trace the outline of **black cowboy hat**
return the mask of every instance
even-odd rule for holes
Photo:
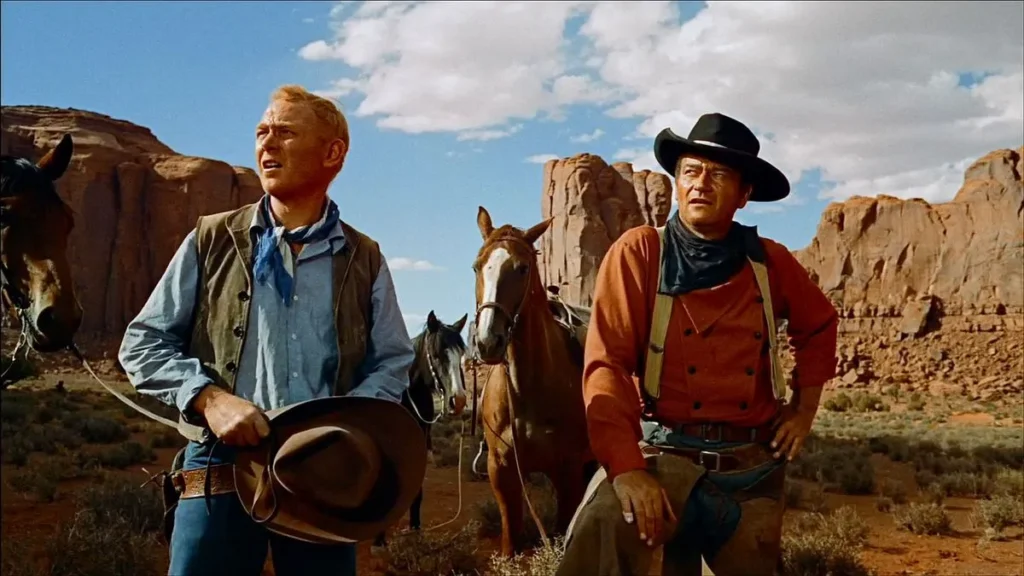
[[[732,167],[742,172],[753,188],[750,201],[770,202],[784,199],[790,193],[790,184],[785,175],[773,165],[757,156],[761,145],[751,130],[741,122],[719,113],[701,115],[686,138],[679,137],[669,127],[662,130],[655,139],[654,150],[656,158],[664,170],[674,177],[679,157],[684,154],[695,154]]]

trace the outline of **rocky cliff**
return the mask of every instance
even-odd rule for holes
[[[82,332],[119,334],[144,303],[174,253],[199,216],[233,208],[256,199],[263,193],[255,171],[214,160],[181,155],[159,141],[147,128],[89,111],[33,106],[3,106],[2,111],[2,135],[0,152],[37,160],[67,133],[72,135],[75,154],[65,175],[57,183],[58,192],[75,213],[76,224],[70,240],[69,256],[79,298],[84,310]]]
[[[1024,312],[1024,178],[1023,149],[994,151],[979,159],[966,172],[962,186],[952,201],[933,205],[919,199],[903,200],[883,195],[873,198],[856,197],[826,207],[812,244],[795,254],[833,301],[844,317],[844,331],[867,332],[893,328],[912,335],[940,325],[957,330],[986,331],[1021,328],[1019,319]]]
[[[540,238],[540,258],[541,277],[545,285],[558,286],[561,294],[571,304],[591,306],[594,284],[600,264],[610,245],[626,230],[643,224],[662,225],[667,220],[671,206],[672,186],[668,176],[646,170],[635,173],[629,163],[616,163],[609,165],[600,157],[589,154],[580,154],[569,158],[550,160],[544,165],[542,203],[542,218],[554,218],[549,231]]]

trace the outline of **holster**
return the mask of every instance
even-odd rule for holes
[[[183,447],[175,456],[172,463],[170,472],[161,472],[160,486],[164,508],[163,517],[163,534],[168,545],[170,544],[174,526],[174,519],[176,510],[181,494],[180,483],[174,483],[174,475],[179,474],[183,467],[185,448]]]

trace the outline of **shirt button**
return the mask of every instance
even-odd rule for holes
[[[298,378],[298,373],[296,372],[292,372],[291,376],[294,378]]]
[[[243,337],[244,333],[244,331],[241,326],[236,326],[233,331],[234,335],[239,338]]]
[[[693,407],[695,410],[699,410],[701,407],[701,403],[700,401],[696,401],[695,403],[694,401]]]
[[[744,401],[739,404],[741,410],[746,410],[748,406],[747,402]]]
[[[689,366],[688,369],[688,373],[691,374],[691,375],[696,373],[696,367],[694,366]]]
[[[234,362],[229,362],[225,365],[225,369],[229,372],[234,372],[236,368],[236,366]]]
[[[760,340],[762,337],[761,331],[760,333],[759,331],[754,333],[754,337],[756,340]]]
[[[249,294],[245,291],[241,291],[238,293],[238,297],[240,301],[247,301],[249,298]]]
[[[292,340],[297,340],[297,335],[293,333],[291,336]]]
[[[759,303],[763,303],[764,301],[763,297],[759,296],[757,297],[756,298],[756,302]]]
[[[298,297],[297,295],[293,295],[293,301],[298,301]]]
[[[690,336],[692,333],[693,332],[692,329],[688,328],[687,327],[684,331],[684,335],[686,336]]]
[[[746,374],[749,376],[753,376],[755,372],[753,368],[749,367],[747,367],[746,370]]]

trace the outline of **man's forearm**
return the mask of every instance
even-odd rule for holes
[[[811,387],[802,387],[794,389],[792,400],[794,407],[800,412],[810,415],[815,415],[818,409],[823,389],[823,386],[813,386]]]

